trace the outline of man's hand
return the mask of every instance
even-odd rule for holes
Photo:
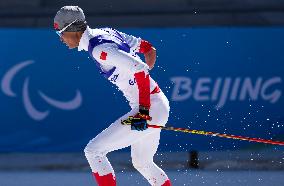
[[[150,49],[147,53],[144,53],[145,61],[148,66],[149,66],[150,70],[154,67],[156,60],[156,49],[153,47],[151,47],[151,51]]]
[[[152,119],[149,115],[149,110],[146,110],[140,109],[138,113],[134,116],[130,116],[125,120],[121,122],[124,124],[130,124],[131,126],[131,130],[135,130],[142,131],[147,129],[148,128],[147,124],[147,120],[148,121]]]
[[[131,130],[135,130],[142,131],[147,129],[148,128],[147,125],[147,120],[141,113],[137,113],[133,118],[132,116],[131,123]]]

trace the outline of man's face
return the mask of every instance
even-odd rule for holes
[[[69,47],[69,49],[71,49],[75,48],[79,46],[79,44],[80,38],[79,40],[77,32],[63,32],[61,38],[59,39]]]

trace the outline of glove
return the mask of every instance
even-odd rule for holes
[[[129,116],[128,119],[124,120],[123,123],[127,124],[131,124],[131,130],[135,130],[142,131],[147,129],[148,128],[147,124],[147,120],[148,121],[152,119],[149,115],[149,109],[147,109],[144,107],[139,107],[139,112],[134,116]]]

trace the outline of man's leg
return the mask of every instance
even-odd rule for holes
[[[170,181],[164,171],[157,166],[153,161],[153,157],[157,150],[159,144],[160,134],[161,129],[154,129],[154,131],[141,138],[132,145],[131,146],[131,151],[132,161],[135,168],[148,180],[151,185],[158,186],[171,186]],[[152,95],[151,100],[150,117],[151,115],[152,119],[149,123],[150,124],[165,126],[168,120],[169,114],[169,104],[167,99],[165,95],[161,92],[158,94]],[[146,131],[150,129],[149,127]]]
[[[137,109],[134,109],[116,121],[106,129],[99,134],[93,139],[88,144],[85,149],[85,155],[89,163],[92,170],[93,174],[97,181],[99,186],[115,186],[116,184],[114,171],[111,165],[106,156],[107,153],[116,150],[124,148],[130,146],[142,137],[147,135],[151,133],[157,129],[148,129],[144,131],[137,131],[131,130],[131,126],[125,126],[121,124],[121,120],[127,119],[128,117],[133,115],[137,113]]]
[[[145,177],[152,186],[171,186],[170,180],[169,179],[163,170],[156,165],[153,161],[153,157],[157,150],[159,144],[160,134],[160,130],[156,128],[156,131],[152,133],[145,136],[135,143],[136,144],[131,145],[131,154],[133,166]]]

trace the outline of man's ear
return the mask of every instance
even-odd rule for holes
[[[80,41],[81,38],[83,34],[83,32],[76,32],[76,36],[79,41]]]

